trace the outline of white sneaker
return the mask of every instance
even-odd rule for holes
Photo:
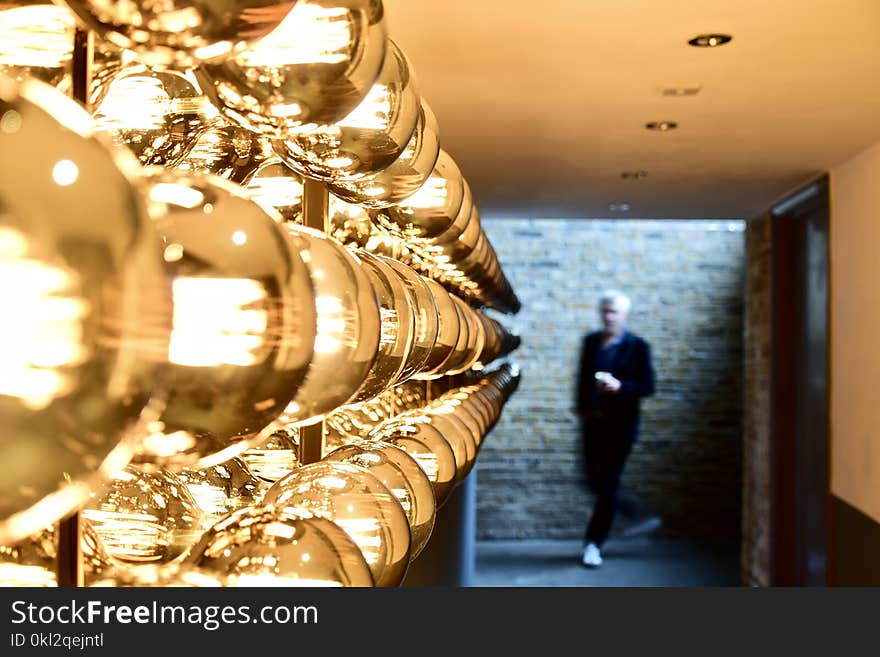
[[[589,543],[584,549],[583,553],[582,562],[584,566],[595,568],[601,566],[602,560],[600,550],[597,545],[593,543]]]

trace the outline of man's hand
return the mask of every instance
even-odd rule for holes
[[[597,391],[601,394],[614,394],[619,392],[621,388],[621,382],[610,374],[607,374],[597,381]]]

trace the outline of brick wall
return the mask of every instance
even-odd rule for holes
[[[769,586],[771,581],[771,452],[770,448],[771,412],[770,404],[771,380],[771,257],[770,215],[762,215],[748,221],[746,232],[746,268],[744,372],[744,414],[743,421],[744,459],[743,465],[742,582],[750,586]]]
[[[605,287],[620,287],[633,298],[630,328],[651,342],[657,374],[657,395],[643,403],[642,433],[624,473],[624,482],[649,508],[663,517],[667,534],[734,541],[740,535],[742,370],[742,324],[744,277],[743,222],[608,220],[542,220],[484,219],[484,227],[523,306],[520,315],[498,318],[523,338],[523,346],[513,355],[524,371],[520,387],[505,408],[502,419],[485,442],[478,460],[478,538],[580,538],[592,502],[582,482],[579,430],[571,410],[582,333],[598,327],[597,297]]]

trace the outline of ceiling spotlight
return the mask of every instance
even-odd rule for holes
[[[626,202],[620,202],[618,203],[611,203],[608,207],[609,211],[616,212],[625,212],[631,210],[631,205]]]
[[[677,97],[686,96],[695,96],[700,92],[701,86],[697,84],[692,85],[673,86],[661,88],[661,94],[664,96],[673,96]]]
[[[720,46],[732,41],[732,36],[726,34],[714,33],[710,33],[708,34],[701,34],[688,41],[689,45],[697,47],[706,47],[711,48]]]
[[[678,126],[677,122],[671,121],[653,121],[645,124],[646,129],[650,130],[659,131],[667,131],[672,130],[677,128]]]
[[[648,176],[648,172],[644,170],[634,170],[630,171],[624,171],[620,174],[622,179],[631,180],[637,180],[646,178]]]

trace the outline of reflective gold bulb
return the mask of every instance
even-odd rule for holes
[[[0,79],[0,260],[0,306],[8,310],[0,324],[0,412],[4,429],[0,442],[0,460],[8,470],[0,482],[0,544],[28,537],[82,504],[93,486],[129,462],[134,442],[161,408],[162,395],[152,398],[168,347],[171,290],[164,273],[159,239],[151,224],[136,184],[138,164],[92,134],[90,117],[77,104],[50,87],[31,80],[18,85]]]
[[[315,302],[308,270],[298,251],[291,249],[280,226],[239,187],[217,177],[176,176],[166,172],[150,176],[149,198],[153,215],[164,240],[168,274],[172,278],[173,312],[165,385],[169,391],[169,402],[155,430],[144,440],[137,456],[138,462],[164,466],[201,468],[221,463],[266,439],[260,432],[283,412],[304,380],[312,358],[316,332]]]
[[[205,522],[208,523],[242,507],[253,506],[259,503],[266,491],[266,486],[250,470],[242,459],[234,458],[219,464],[200,469],[184,468],[175,474],[184,484],[206,517]]]
[[[219,577],[229,586],[254,587],[372,587],[374,583],[371,571],[358,547],[343,529],[330,520],[298,510],[291,511],[271,506],[241,509],[220,520],[207,530],[188,558],[188,563]]]
[[[439,156],[439,130],[435,116],[423,98],[415,130],[406,147],[395,161],[377,173],[363,176],[355,180],[339,180],[327,183],[331,193],[344,200],[372,209],[378,209],[401,203],[414,194],[427,180],[434,168]]]
[[[377,172],[393,163],[401,154],[412,137],[419,115],[419,96],[409,62],[398,46],[389,38],[383,66],[376,81],[363,101],[347,116],[332,125],[289,132],[285,138],[274,141],[273,145],[279,156],[295,170],[307,177],[323,181],[352,180]]]
[[[366,469],[347,463],[321,461],[304,466],[274,484],[265,497],[265,503],[281,508],[303,509],[315,515],[332,521],[344,530],[358,546],[370,568],[377,586],[396,586],[400,584],[409,565],[411,544],[409,524],[401,506],[391,491]]]
[[[198,134],[188,151],[178,162],[175,168],[182,174],[215,175],[235,183],[245,184],[255,176],[263,164],[268,164],[273,156],[269,142],[252,132],[236,126],[213,126],[207,128]],[[283,213],[282,208],[266,202],[266,194],[271,192],[268,186],[265,190],[255,189],[256,196],[264,198],[255,198],[263,207],[270,206]],[[290,203],[296,203],[298,199],[291,199]]]
[[[96,130],[108,135],[116,143],[130,149],[144,165],[174,166],[188,153],[198,134],[219,121],[219,113],[186,74],[169,70],[151,70],[139,64],[122,70],[107,82],[105,94],[93,114]]]
[[[366,380],[379,348],[381,322],[376,295],[359,259],[341,244],[321,233],[295,224],[281,224],[292,250],[300,254],[309,271],[317,315],[317,333],[314,339],[314,351],[305,380],[279,420],[280,424],[310,424],[349,401]]]
[[[253,172],[243,183],[252,199],[269,212],[277,212],[280,217],[281,221],[289,222],[302,223],[304,181],[302,177],[285,164],[278,158],[273,156],[257,166]]]
[[[288,130],[332,124],[348,115],[366,96],[379,74],[385,55],[387,38],[382,3],[376,0],[299,0],[277,28],[242,52],[223,61],[206,63],[197,69],[196,73],[220,110],[229,120],[252,131],[283,138]]]
[[[372,254],[363,251],[358,254],[363,264],[363,270],[369,279],[378,300],[381,323],[381,332],[378,351],[364,383],[348,403],[356,403],[372,399],[398,380],[406,366],[415,336],[415,316],[414,299],[410,296],[402,278],[387,262]]]
[[[412,544],[412,554],[411,559],[415,559],[425,547],[433,529],[436,516],[436,502],[431,482],[422,467],[398,445],[376,441],[360,441],[334,449],[324,459],[328,461],[343,461],[365,468],[382,482],[395,496],[406,514],[410,525]]]
[[[442,506],[457,483],[458,459],[465,459],[463,450],[459,450],[461,455],[457,456],[451,445],[440,431],[431,425],[426,417],[413,413],[390,421],[377,427],[371,435],[371,439],[391,443],[403,449],[418,462],[430,479],[434,490],[437,507]]]
[[[115,559],[129,564],[154,563],[169,563],[184,554],[195,542],[201,534],[205,517],[183,481],[171,472],[162,470],[148,472],[134,466],[129,466],[114,474],[109,482],[94,493],[82,513],[93,526],[108,554]]]
[[[176,64],[189,66],[204,60],[226,57],[269,33],[280,24],[296,0],[227,0],[221,9],[214,0],[134,0],[123,2],[107,2],[103,0],[57,0],[72,10],[83,23],[100,37],[121,47],[135,50],[142,61],[152,65]]]
[[[266,440],[242,453],[241,458],[248,466],[252,473],[264,482],[271,484],[301,466],[299,458],[299,434],[298,429],[291,427],[279,429],[270,434]]]
[[[460,221],[466,220],[470,210],[471,201],[469,187],[465,198],[466,184],[456,163],[447,152],[441,149],[437,162],[430,176],[414,194],[401,203],[377,213],[377,217],[388,229],[410,238],[423,239],[436,238],[446,233],[458,220],[464,202],[466,211]]]

